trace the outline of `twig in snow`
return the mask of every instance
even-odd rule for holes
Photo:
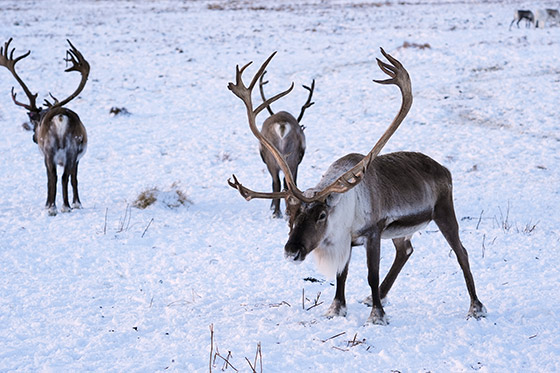
[[[306,310],[305,309],[305,295],[304,288],[302,288],[302,309]]]
[[[333,349],[336,349],[344,352],[348,352],[350,350],[348,349],[344,349],[336,346],[332,346]]]
[[[116,233],[120,233],[128,230],[130,226],[131,216],[131,205],[127,204],[123,218],[119,220],[119,227]]]
[[[212,364],[213,346],[213,337],[214,335],[213,324],[210,324],[210,325],[211,341],[210,357],[209,364],[209,373],[212,373]]]
[[[150,221],[143,232],[141,236],[142,239],[144,236],[151,224],[154,220],[152,217]]]
[[[108,208],[106,208],[104,220],[103,234],[106,235],[107,223]]]
[[[256,371],[251,363],[247,357],[245,357],[245,359],[249,365],[251,369],[252,372],[255,373],[256,373]]]
[[[230,350],[229,352],[228,350],[228,354],[226,358],[225,358],[218,353],[220,352],[216,352],[214,356],[214,360],[218,357],[224,360],[224,365],[221,370],[224,371],[226,370],[228,366],[232,368],[234,371],[238,372],[238,368],[237,370],[229,361],[232,355]]]
[[[332,339],[336,338],[345,334],[346,334],[346,332],[342,332],[338,334],[337,334],[326,339],[321,341],[322,342],[324,343]]]
[[[223,371],[228,368],[227,367],[229,364],[233,370],[238,371],[235,367],[233,367],[229,361],[229,360],[232,356],[232,355],[231,351],[228,351],[228,354],[225,360],[224,365],[222,368],[222,372]]]
[[[485,210],[481,210],[481,212],[479,218],[479,219],[476,226],[476,229],[477,231],[481,222],[484,211]]]
[[[247,357],[245,357],[246,360],[250,367],[252,372],[255,373],[257,373],[256,369],[257,363],[257,359],[259,360],[260,364],[260,373],[262,373],[262,356],[261,343],[259,342],[258,341],[256,354],[255,357],[254,362],[252,365],[251,363]]]
[[[307,308],[306,310],[308,311],[315,307],[319,306],[319,305],[323,304],[323,301],[319,302],[319,299],[321,295],[321,292],[318,292],[316,299],[314,301],[313,305]]]
[[[286,305],[290,307],[292,306],[288,303],[289,302],[283,301],[279,303],[275,303],[269,304],[269,307],[275,307],[273,308],[279,307],[283,305]]]
[[[356,340],[357,336],[357,334],[356,332],[352,340],[347,342],[347,346],[350,347],[354,347],[361,344],[365,343],[365,338],[361,340]]]
[[[260,372],[262,373],[262,355],[261,344],[262,343],[258,342],[257,347],[257,352],[255,358],[255,366],[256,368],[257,356],[258,354],[260,366]]]

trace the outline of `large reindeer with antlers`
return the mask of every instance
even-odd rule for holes
[[[453,206],[451,174],[446,168],[424,154],[413,152],[397,152],[378,156],[381,150],[406,116],[412,104],[412,95],[410,79],[408,73],[401,63],[381,49],[390,64],[377,60],[380,69],[391,78],[373,81],[382,84],[392,84],[398,86],[402,95],[401,108],[392,123],[366,156],[353,153],[336,160],[328,169],[316,186],[303,192],[297,188],[287,163],[282,155],[258,130],[255,124],[256,115],[269,104],[288,94],[294,86],[274,96],[253,110],[251,92],[258,79],[274,55],[270,56],[260,68],[247,88],[242,81],[242,74],[249,64],[241,68],[237,67],[236,83],[229,83],[229,89],[245,103],[250,128],[261,144],[273,154],[286,176],[287,190],[276,193],[255,192],[245,187],[233,175],[233,181],[227,180],[247,200],[254,198],[286,198],[289,207],[290,223],[290,234],[284,249],[286,259],[301,263],[312,250],[317,257],[319,266],[326,274],[336,275],[336,289],[334,299],[326,314],[329,317],[346,315],[345,285],[352,246],[365,245],[371,294],[364,302],[373,307],[366,323],[386,325],[387,321],[382,304],[397,276],[413,251],[411,240],[412,235],[433,220],[437,225],[456,255],[464,276],[470,299],[470,307],[467,317],[481,318],[486,314],[486,309],[477,297],[473,278],[469,266],[468,255],[459,238],[459,229]],[[392,239],[396,250],[395,260],[383,282],[379,284],[380,243],[381,239]]]
[[[81,203],[79,198],[77,174],[79,161],[86,151],[87,145],[87,132],[76,112],[62,107],[78,96],[85,86],[90,70],[89,64],[69,40],[70,48],[67,52],[66,61],[72,64],[65,72],[78,71],[81,75],[81,81],[76,91],[62,101],[57,100],[51,93],[52,103],[45,99],[45,108],[39,108],[36,104],[37,94],[32,94],[23,81],[16,72],[15,67],[16,63],[29,55],[30,51],[16,58],[13,58],[15,47],[9,53],[10,38],[0,50],[0,65],[5,67],[9,70],[20,85],[29,100],[28,104],[22,103],[16,100],[16,95],[12,86],[12,98],[15,104],[26,109],[34,130],[33,139],[38,145],[44,157],[48,180],[48,189],[46,207],[49,215],[56,215],[57,211],[56,204],[57,165],[63,167],[62,184],[63,204],[61,212],[70,212],[71,208],[68,199],[68,182],[70,177],[73,190],[73,208],[81,208]]]
[[[269,104],[266,107],[270,115],[263,123],[261,131],[262,135],[282,154],[293,174],[294,184],[297,180],[298,167],[302,160],[305,152],[306,142],[304,131],[304,127],[301,123],[305,110],[314,104],[311,100],[313,95],[315,80],[313,80],[310,87],[303,85],[303,88],[309,91],[309,95],[307,100],[302,107],[299,115],[297,119],[291,114],[285,111],[274,113]],[[261,157],[267,168],[272,178],[272,184],[273,192],[280,192],[281,188],[281,184],[279,175],[282,170],[273,154],[259,143],[259,149]],[[273,210],[273,217],[277,218],[282,216],[280,209],[280,199],[276,198],[272,200],[271,207]],[[263,80],[266,71],[264,71],[259,80],[259,86],[261,95],[263,102],[267,101],[263,88],[268,82]],[[287,187],[285,177],[284,179],[284,188]]]

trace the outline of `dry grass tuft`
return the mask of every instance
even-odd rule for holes
[[[182,190],[178,182],[174,182],[168,190],[162,191],[155,187],[148,188],[140,193],[132,204],[135,207],[141,209],[145,209],[157,203],[158,202],[164,206],[171,209],[178,208],[182,206],[187,206],[193,202],[188,197],[186,192]]]
[[[412,42],[405,41],[402,46],[402,48],[414,48],[423,50],[426,49],[431,49],[431,45],[427,43],[421,44],[416,43]]]

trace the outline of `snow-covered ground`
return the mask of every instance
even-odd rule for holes
[[[42,101],[50,91],[59,98],[75,90],[80,74],[63,72],[67,37],[91,63],[91,75],[85,90],[68,107],[78,112],[88,131],[89,147],[79,166],[80,193],[84,209],[49,217],[43,207],[46,199],[46,173],[36,145],[22,127],[26,113],[11,102],[10,88],[17,84],[6,69],[0,69],[0,206],[0,371],[220,371],[228,358],[227,371],[252,371],[249,362],[266,372],[452,372],[560,372],[560,198],[560,27],[508,29],[515,9],[558,6],[558,2],[476,1],[264,1],[50,1],[0,0],[0,43],[13,37],[16,54],[31,50],[31,55],[17,65],[21,76]],[[480,299],[488,309],[487,319],[467,321],[468,295],[457,261],[433,223],[414,237],[415,252],[397,280],[385,307],[390,325],[363,327],[370,310],[359,302],[368,292],[364,249],[355,247],[347,285],[348,317],[327,319],[323,316],[334,294],[332,280],[320,275],[311,259],[297,267],[282,258],[288,230],[285,220],[272,219],[268,200],[245,201],[225,182],[232,173],[253,190],[270,191],[270,179],[248,126],[243,105],[226,87],[235,77],[235,64],[260,63],[274,51],[279,51],[267,70],[269,95],[296,83],[293,93],[272,106],[297,113],[308,95],[301,85],[316,79],[315,104],[304,115],[308,149],[300,168],[298,183],[303,189],[314,185],[331,162],[349,152],[367,152],[397,112],[401,97],[395,87],[376,85],[370,80],[384,78],[374,62],[382,46],[404,64],[412,78],[414,102],[411,112],[383,151],[411,150],[427,153],[453,172],[456,209]],[[144,210],[131,207],[137,196],[153,187],[171,196],[177,188],[193,202],[174,209],[159,203]],[[382,269],[385,273],[395,252],[389,241],[383,242]],[[110,116],[111,107],[125,107],[131,115]]]

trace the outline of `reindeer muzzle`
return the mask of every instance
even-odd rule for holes
[[[286,259],[293,262],[297,264],[299,264],[304,261],[305,258],[307,253],[306,249],[302,245],[294,244],[288,242],[285,246],[284,251],[284,255]]]

